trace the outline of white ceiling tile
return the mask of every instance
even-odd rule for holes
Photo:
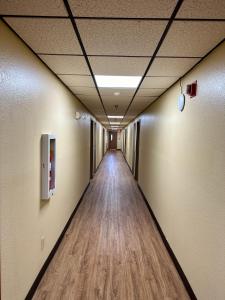
[[[108,114],[115,115],[123,115],[129,104],[131,100],[131,97],[123,96],[125,97],[116,97],[106,96],[102,96],[102,99],[105,106]]]
[[[43,0],[14,0],[12,1],[0,1],[0,14],[9,15],[24,15],[57,16],[66,16],[68,15],[62,0],[47,0],[49,1]]]
[[[89,57],[89,58],[94,74],[99,75],[104,75],[133,76],[142,76],[148,64],[150,59],[149,58],[145,58],[123,57]]]
[[[88,100],[82,99],[79,98],[84,105],[86,105],[89,110],[94,114],[96,114],[97,113],[103,115],[101,116],[105,116],[105,114],[102,106],[100,102],[99,103],[97,102],[95,103]]]
[[[92,79],[92,77],[88,76],[69,75],[68,75],[60,75],[58,76],[66,85],[71,86],[90,87],[94,87],[94,83]]]
[[[113,114],[124,114],[126,110],[127,106],[123,105],[124,106],[120,106],[116,111],[115,108],[112,106],[114,105],[107,104],[105,105],[106,109],[108,115]]]
[[[156,57],[148,73],[147,72],[147,76],[175,76],[180,77],[185,73],[195,64],[199,61],[199,58],[158,58]]]
[[[97,111],[102,113],[103,115],[105,114],[103,109],[101,103],[96,102],[96,103],[89,101],[91,100],[86,100],[85,99],[81,100],[88,108],[90,111],[95,112]]]
[[[136,104],[140,104],[147,105],[155,101],[158,97],[152,97],[140,96],[136,96],[134,100],[132,104],[133,106],[133,103]]]
[[[127,126],[130,121],[134,119],[134,116],[125,115],[127,116],[124,118],[124,125]]]
[[[177,15],[178,18],[224,18],[225,16],[225,1],[223,0],[197,0],[199,1],[193,0],[185,0],[182,5]]]
[[[118,108],[115,108],[114,104],[110,102],[104,102],[105,107],[108,108],[110,107],[111,111],[112,112],[108,115],[113,114],[119,114],[120,116],[121,111],[124,112],[126,110],[127,106],[127,104],[125,103],[120,103],[118,106]]]
[[[129,103],[132,97],[127,96],[119,97],[114,97],[103,95],[105,96],[102,96],[103,101],[106,103],[111,103],[115,105],[119,104],[117,105],[121,104],[119,103],[124,104]]]
[[[211,22],[189,21],[174,21],[160,49],[158,53],[159,56],[204,56],[208,52],[215,46],[224,38],[225,34],[225,22]]]
[[[19,35],[36,53],[48,53],[81,54],[82,52],[79,45],[78,41],[75,36],[70,20],[60,19],[48,19],[16,18],[5,18],[7,22]]]
[[[101,104],[100,100],[98,96],[86,95],[79,95],[79,99],[82,101],[88,102],[87,101],[93,104]]]
[[[172,85],[176,80],[177,82],[178,77],[145,77],[141,86],[141,88],[167,88]]]
[[[106,116],[99,115],[99,119],[102,123],[103,124],[105,125],[109,123],[106,117]]]
[[[93,106],[92,111],[96,114],[100,116],[105,116],[105,113],[103,107],[100,105],[95,105],[97,106]]]
[[[164,17],[170,17],[171,14],[176,4],[176,0],[153,0],[149,1],[143,0],[114,0],[113,2],[110,0],[85,0],[87,1],[79,0],[70,0],[69,2],[74,16],[80,16],[103,17]]]
[[[99,106],[95,107],[94,107],[90,109],[97,118],[100,116],[105,116],[105,112],[104,112],[103,108],[102,108]]]
[[[77,23],[87,54],[103,54],[126,55],[152,55],[162,34],[167,22],[163,21],[130,21],[106,20],[108,21],[100,20],[77,20]]]
[[[137,115],[137,114],[132,112],[128,114],[127,112],[127,114],[124,120],[125,120],[126,124],[125,126],[129,124],[132,120],[134,120]]]
[[[90,74],[90,73],[85,60],[83,56],[76,56],[48,55],[39,55],[40,58],[57,74],[82,74],[80,75],[86,74]]]
[[[139,114],[145,109],[152,103],[156,100],[157,97],[153,98],[145,97],[138,97],[136,98],[135,98],[130,107],[127,113],[127,115],[137,116]],[[142,99],[145,98],[147,99]]]
[[[131,106],[128,111],[128,113],[127,111],[128,116],[133,116],[135,117],[143,111],[149,104],[143,105],[145,104],[139,105],[141,104],[137,105],[133,104],[135,105],[131,105]]]
[[[87,95],[98,96],[97,92],[95,87],[79,87],[69,86],[69,87],[75,94],[80,95]]]
[[[140,88],[137,94],[137,96],[158,96],[162,94],[166,89],[164,88],[160,89],[156,88]]]
[[[125,125],[127,124],[127,121],[125,120],[126,116],[123,120],[123,122],[122,120],[120,124],[124,126]]]
[[[135,92],[136,89],[128,89],[124,88],[124,89],[119,88],[121,89],[113,88],[99,88],[100,94],[104,96],[104,95],[108,95],[116,98],[114,99],[117,99],[117,97],[124,96],[132,96]],[[120,94],[119,96],[115,96],[114,93],[116,93],[119,92]]]

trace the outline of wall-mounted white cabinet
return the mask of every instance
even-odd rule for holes
[[[54,194],[55,190],[56,182],[56,139],[54,135],[48,134],[43,134],[41,140],[41,165],[42,175],[41,198],[46,200],[50,198]]]

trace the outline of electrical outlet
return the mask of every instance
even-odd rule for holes
[[[43,235],[41,238],[41,250],[43,250],[45,245],[45,237]]]

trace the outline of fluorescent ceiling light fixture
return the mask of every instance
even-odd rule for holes
[[[124,117],[122,116],[114,116],[108,115],[108,118],[118,119],[122,119]]]
[[[119,126],[120,122],[110,122],[111,125],[113,125],[116,124],[114,125],[118,124]]]
[[[136,88],[138,85],[141,79],[141,76],[111,76],[99,75],[95,75],[95,77],[98,87],[117,88]]]

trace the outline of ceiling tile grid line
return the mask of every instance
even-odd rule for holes
[[[175,18],[184,0],[178,0],[178,1],[173,11],[169,21],[166,26],[166,27],[163,32],[161,37],[155,50],[145,71],[141,79],[133,96],[125,112],[124,117],[125,117],[133,101],[145,78],[160,48]],[[124,118],[120,121],[122,122]]]
[[[104,54],[89,54],[86,56],[91,57],[101,57],[118,58],[150,58],[153,56],[149,55],[122,55]],[[72,56],[76,57],[82,56],[83,58],[83,54],[64,53],[44,53],[38,52],[35,54],[42,56],[40,55],[51,56]],[[156,55],[157,58],[183,58],[187,59],[198,58],[202,58],[202,56],[162,56]]]
[[[83,74],[77,73],[78,74],[72,73],[56,73],[58,76],[63,75],[79,76],[90,77],[92,76],[87,74]]]
[[[107,114],[106,109],[105,107],[98,88],[97,83],[95,79],[93,71],[90,63],[85,49],[83,43],[77,26],[74,18],[69,4],[67,0],[63,0],[64,4],[69,16],[74,30],[75,36],[76,36],[78,40],[87,64],[90,72],[96,89],[101,103],[104,111],[110,125],[110,123]]]
[[[80,20],[97,20],[112,21],[112,20],[125,21],[169,21],[170,18],[162,18],[164,17],[159,18],[149,17],[150,18],[132,17],[128,18],[124,17],[103,17],[105,16],[97,17],[91,17],[85,16],[81,17],[77,16],[73,19]],[[5,14],[0,12],[0,17],[5,18],[25,18],[30,19],[28,18],[39,19],[65,19],[69,20],[70,18],[69,16],[51,15],[46,15],[18,14]],[[206,22],[210,21],[215,22],[213,21],[221,22],[225,22],[225,18],[195,18],[191,17],[187,18],[183,17],[178,17],[180,18],[175,18],[176,21],[187,21]]]
[[[36,53],[35,52],[20,36],[4,19],[0,17],[0,20],[16,35],[26,46],[45,66],[63,85],[63,86],[71,92],[76,98],[85,108],[91,115],[93,114],[87,106],[80,100],[79,96],[72,91],[53,71]],[[98,120],[97,117],[96,119]]]

